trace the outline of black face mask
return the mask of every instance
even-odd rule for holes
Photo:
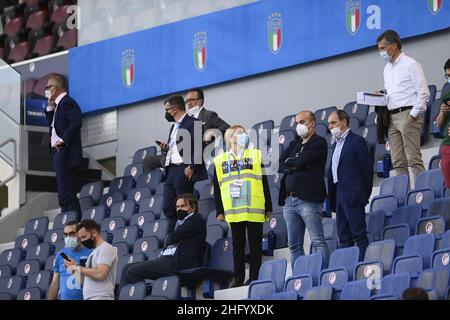
[[[173,116],[167,111],[166,111],[165,115],[165,119],[169,122],[175,122],[175,120]]]
[[[184,220],[190,213],[184,210],[178,210],[177,212],[177,216],[178,220]]]
[[[95,246],[95,240],[91,238],[84,241],[81,241],[81,243],[85,248],[89,249],[93,249]]]

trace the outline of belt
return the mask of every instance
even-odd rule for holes
[[[410,110],[414,107],[412,106],[404,106],[406,107],[402,107],[395,109],[389,111],[389,114],[394,114],[402,112],[409,110]]]

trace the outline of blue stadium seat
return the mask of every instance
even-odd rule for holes
[[[207,226],[218,225],[222,228],[225,237],[226,236],[228,235],[228,230],[229,228],[227,223],[225,222],[227,221],[218,221],[216,217],[216,212],[214,211],[210,213],[207,220]]]
[[[372,200],[370,204],[370,212],[379,211],[383,210],[385,213],[385,217],[389,217],[393,214],[391,213],[398,208],[398,200],[396,196],[392,194],[390,195],[385,195],[375,196]]]
[[[443,249],[435,251],[432,256],[432,263],[431,267],[434,269],[443,269],[450,270],[450,248],[446,249]]]
[[[368,281],[369,277],[372,281],[372,284],[375,285],[380,281],[383,276],[390,273],[392,268],[392,264],[395,256],[395,240],[386,240],[384,241],[374,242],[370,244],[366,250],[365,255],[364,261],[357,264],[355,268],[354,280],[363,280]]]
[[[283,118],[280,125],[280,132],[282,131],[291,130],[295,131],[296,129],[297,124],[295,120],[296,114],[292,114],[294,115],[290,115]]]
[[[445,249],[449,248],[450,250],[450,230],[448,231],[444,234],[442,241],[441,240],[441,244],[440,249]]]
[[[327,126],[328,126],[328,118],[330,115],[332,113],[338,109],[334,106],[333,106],[331,107],[320,109],[315,112],[316,122],[317,124],[321,123]]]
[[[327,142],[327,144],[329,151],[329,152],[331,151],[329,150],[334,148],[335,140],[335,138],[330,134],[332,133],[328,134],[324,137]]]
[[[101,197],[103,193],[103,181],[95,181],[97,182],[92,182],[84,185],[81,189],[79,197],[80,199],[80,206],[83,199],[89,199],[93,202],[87,202],[90,203],[92,207],[93,206],[98,205]]]
[[[447,226],[449,226],[450,224],[450,209],[449,211],[450,205],[450,198],[444,198],[440,199],[435,199],[427,215],[428,216],[438,216],[438,215],[442,216],[445,220]]]
[[[123,242],[118,242],[114,243],[113,241],[112,247],[113,246],[115,250],[118,257],[119,258],[127,255],[130,253],[129,246],[127,243]],[[120,230],[119,228],[118,232]]]
[[[162,220],[157,220],[148,224],[144,225],[143,232],[143,237],[156,237],[161,245],[163,244],[168,233],[169,229],[169,221],[165,219],[160,219]]]
[[[275,187],[270,187],[269,189],[271,197],[272,203],[273,213],[277,214],[278,213],[283,213],[283,209],[278,203],[279,189]]]
[[[320,273],[323,268],[323,256],[319,253],[316,253],[305,256],[301,256],[296,259],[292,272],[292,276],[287,279],[285,285],[285,291],[292,290],[297,293],[298,297],[302,298],[307,290],[314,286],[318,284],[319,280]]]
[[[324,124],[320,123],[316,125],[316,134],[323,137],[326,137],[329,132],[328,127]]]
[[[283,291],[285,279],[287,264],[287,259],[278,259],[264,262],[261,266],[259,271],[258,280],[252,281],[249,287],[248,296],[249,299],[265,298],[277,292]]]
[[[444,188],[442,192],[442,197],[445,198],[450,198],[450,189],[448,188]]]
[[[439,301],[446,298],[447,289],[449,285],[450,274],[450,270],[441,269],[439,270],[429,269],[423,271],[420,275],[417,284],[417,286],[426,290],[431,290],[437,293]]]
[[[387,179],[382,182],[380,189],[379,196],[392,195],[396,196],[398,203],[398,207],[404,204],[407,193],[409,186],[409,177],[406,175],[402,175],[400,176],[395,176]]]
[[[110,184],[108,193],[112,195],[113,194],[117,192],[118,193],[122,194],[124,198],[127,194],[127,192],[135,187],[135,180],[130,176],[126,176],[122,177],[118,177],[112,180]]]
[[[441,92],[441,97],[447,95],[449,92],[450,94],[450,85],[447,81],[443,86]]]
[[[54,253],[52,247],[50,243],[41,243],[31,247],[27,248],[26,252],[26,260],[37,260],[39,263],[42,269],[45,265],[47,258]]]
[[[292,130],[287,130],[285,131],[280,131],[279,134],[279,140],[280,154],[286,150],[291,142],[295,140],[296,136],[296,132]]]
[[[253,139],[254,134],[250,132],[250,144],[254,142],[254,147],[261,149],[266,146],[270,146],[271,142],[271,135],[272,131],[274,128],[274,121],[272,120],[269,120],[258,123],[256,123],[252,128],[256,134],[256,140]]]
[[[0,279],[5,277],[9,277],[12,276],[13,273],[11,267],[7,265],[0,265]]]
[[[120,300],[143,300],[147,296],[147,292],[148,290],[146,285],[145,282],[136,282],[138,283],[129,284],[125,286],[120,290],[119,299]]]
[[[374,171],[378,177],[383,178],[388,178],[390,175],[390,171],[392,170],[393,166],[391,158],[390,147],[389,141],[385,141],[387,142],[384,144],[377,143],[374,148]]]
[[[368,114],[365,124],[366,126],[375,125],[377,124],[377,120],[378,116],[376,112],[371,112],[373,113]]]
[[[124,171],[124,177],[127,176],[131,176],[136,182],[139,176],[139,175],[143,173],[143,167],[142,163],[138,164],[131,164],[126,167]]]
[[[308,290],[305,294],[303,298],[303,300],[332,300],[333,288],[328,286],[321,286],[319,287],[314,287]]]
[[[290,290],[288,291],[276,293],[270,296],[269,296],[267,300],[272,300],[276,301],[278,300],[282,301],[297,300],[298,297],[296,292],[292,290]]]
[[[118,258],[117,272],[116,277],[116,284],[119,284],[120,278],[121,280],[121,275],[124,268],[127,264],[141,262],[145,261],[145,257],[143,253],[134,253]]]
[[[103,231],[107,232],[112,235],[119,229],[125,226],[126,226],[126,224],[125,220],[121,217],[112,217],[104,220],[101,225],[101,231]]]
[[[280,184],[283,177],[283,174],[281,173],[275,173],[277,174],[267,176],[268,180],[269,187],[274,187],[280,189]]]
[[[404,207],[400,207],[393,211],[393,214],[391,218],[390,227],[396,227],[402,225],[407,225],[410,231],[410,235],[414,235],[416,230],[417,224],[422,214],[422,210],[421,206],[416,204],[417,205],[409,205]]]
[[[220,225],[216,224],[215,225],[211,225],[207,226],[207,231],[206,242],[212,246],[213,246],[216,241],[225,237],[225,235],[223,229]]]
[[[195,182],[194,187],[194,194],[195,194],[199,197],[202,190],[206,187],[211,187],[211,181],[208,179],[204,179],[206,180],[202,180]],[[206,198],[210,198],[208,195]]]
[[[431,207],[433,202],[434,202],[435,197],[434,195],[434,191],[430,189],[420,189],[418,190],[413,190],[409,192],[407,196],[406,205],[411,205],[415,204],[420,205],[423,213],[427,213]]]
[[[103,195],[102,196],[99,203],[100,205],[104,205],[109,210],[111,210],[112,205],[115,203],[120,202],[123,200],[124,200],[124,195],[120,192],[116,192],[112,193],[108,193]]]
[[[198,213],[202,216],[205,221],[207,220],[210,213],[216,209],[214,200],[212,199],[204,199],[198,201]]]
[[[41,294],[41,298],[45,298],[47,294],[47,291],[50,285],[52,280],[53,274],[51,271],[45,270],[46,271],[41,271],[34,273],[29,276],[26,284],[26,288],[29,289],[33,288],[37,288],[40,290]]]
[[[26,235],[18,236],[15,241],[15,248],[26,250],[28,247],[33,246],[39,243],[40,241],[37,235],[35,234],[30,234]]]
[[[58,252],[64,248],[65,247],[65,243],[64,239],[59,239],[61,240],[56,241],[52,247],[54,251],[54,252]]]
[[[364,126],[357,128],[359,129],[354,130],[355,133],[363,137],[368,145],[370,154],[374,156],[375,148],[375,147],[377,143],[377,126],[375,125],[371,125],[369,126]]]
[[[381,280],[380,289],[378,290],[377,295],[372,297],[372,299],[380,299],[389,297],[393,297],[392,299],[398,300],[402,299],[402,295],[403,291],[410,287],[411,283],[410,273],[402,273],[400,274],[396,274],[384,276]]]
[[[25,251],[22,250],[18,248],[13,249],[5,250],[1,253],[0,258],[0,265],[5,265],[9,266],[14,274],[15,274],[18,266],[25,258]]]
[[[144,199],[151,197],[152,193],[152,191],[147,187],[143,187],[141,188],[135,188],[129,191],[127,195],[127,199],[129,200],[133,200],[135,202],[136,206],[140,206]]]
[[[153,156],[157,154],[157,149],[155,146],[151,146],[149,147],[140,149],[136,151],[133,157],[132,162],[134,164],[142,163],[145,158],[149,156]]]
[[[20,276],[16,275],[16,276],[7,277],[0,279],[0,293],[8,294],[11,298],[11,300],[15,300],[19,292],[24,288],[25,288],[25,280]]]
[[[34,234],[38,236],[39,241],[42,241],[48,229],[49,220],[48,217],[43,216],[45,217],[34,218],[36,219],[31,219],[26,223],[25,228],[24,235],[27,235]]]
[[[430,93],[429,102],[428,100],[427,105],[428,109],[429,109],[434,101],[435,101],[437,93],[437,89],[436,85],[428,85],[428,88]]]
[[[152,212],[157,219],[159,219],[163,210],[163,196],[161,195],[155,195],[150,197],[143,200],[139,209],[139,213],[150,212]]]
[[[356,101],[353,101],[348,103],[344,106],[344,111],[346,111],[349,116],[354,118],[358,120],[359,127],[360,126],[364,126],[368,116],[370,106],[361,104],[357,104]]]
[[[64,229],[57,229],[59,230],[52,229],[54,230],[48,230],[44,237],[43,243],[48,243],[52,245],[54,250],[54,248],[55,244],[59,241],[64,239],[63,234]]]
[[[49,256],[47,259],[44,270],[47,270],[53,272],[54,266],[55,255],[51,255],[53,256]]]
[[[353,131],[355,131],[359,129],[360,125],[358,119],[354,117],[350,117],[349,126],[349,128]]]
[[[16,275],[18,275],[22,277],[27,277],[34,273],[39,272],[40,270],[40,265],[39,261],[35,260],[24,260],[18,265]]]
[[[164,187],[165,183],[163,182],[158,184],[155,190],[155,196],[158,195],[162,196],[164,193]]]
[[[287,247],[287,233],[286,222],[284,218],[282,213],[277,214],[273,214],[268,221],[264,222],[263,229],[263,235],[267,236],[272,231],[275,235],[275,242],[274,249],[284,248]]]
[[[129,221],[130,223],[131,218],[136,212],[136,206],[134,201],[132,200],[124,200],[124,201],[113,204],[110,217],[113,218],[118,217],[122,217],[128,225]]]
[[[443,175],[441,169],[433,169],[431,170],[423,171],[416,177],[415,184],[415,191],[420,190],[430,189],[434,191],[434,198],[440,198],[442,194],[442,190],[444,185]]]
[[[180,280],[178,276],[174,275],[175,276],[162,277],[155,280],[152,286],[152,290],[151,295],[146,297],[145,300],[179,300],[181,295]]]
[[[209,183],[207,184],[205,184],[199,191],[199,200],[212,199],[214,199],[214,190],[213,186]],[[208,182],[209,182],[209,180],[205,180]]]
[[[135,225],[142,229],[144,225],[149,223],[155,221],[156,219],[153,213],[149,212],[144,212],[146,213],[138,213],[132,216],[131,220],[130,221],[130,225]]]
[[[441,156],[439,155],[435,155],[437,156],[434,156],[430,159],[429,166],[428,170],[431,170],[440,168],[441,164]]]
[[[142,233],[138,226],[126,226],[128,227],[123,227],[119,229],[115,232],[113,240],[113,244],[124,243],[128,244],[129,250],[130,251],[131,251],[137,239],[141,237]]]
[[[344,286],[342,291],[341,300],[369,300],[371,295],[371,289],[368,288],[366,280],[359,280],[361,281],[357,281],[346,283]]]
[[[102,204],[92,208],[83,211],[82,220],[89,219],[93,220],[99,224],[100,225],[104,219],[106,219],[109,215],[108,211],[106,206]]]
[[[150,172],[143,173],[138,176],[136,184],[136,188],[140,188],[145,187],[149,188],[152,192],[153,193],[155,192],[159,184],[162,182],[163,178],[163,172],[159,169],[157,169]]]
[[[133,253],[142,253],[146,256],[151,252],[152,252],[158,249],[160,244],[159,243],[158,239],[155,237],[144,237],[146,238],[141,238],[136,241],[133,247]]]
[[[445,233],[446,229],[446,222],[444,218],[444,217],[440,216],[431,216],[425,217],[420,219],[417,225],[416,235],[422,234],[426,234],[433,233],[437,238],[441,238],[441,236]]]
[[[440,99],[436,99],[432,104],[430,111],[430,123],[429,121],[430,134],[439,139],[439,138],[443,138],[441,130],[437,125],[436,119],[440,111],[441,101]]]
[[[17,300],[20,301],[30,301],[39,300],[43,299],[41,290],[38,288],[32,287],[34,288],[30,288],[22,289],[17,295]]]
[[[320,275],[320,286],[329,286],[333,287],[337,291],[342,290],[344,284],[352,280],[355,267],[359,261],[359,248],[355,246],[353,247],[338,249],[332,252],[330,256],[329,264],[328,268],[322,271]]]
[[[56,230],[60,229],[64,229],[66,223],[69,222],[79,222],[80,218],[79,214],[75,211],[71,211],[67,212],[63,212],[57,215],[54,220],[52,229]]]
[[[379,211],[370,212],[366,215],[367,229],[367,233],[369,240],[370,243],[374,242],[379,241],[382,239],[383,231],[385,223],[385,213],[384,209]]]

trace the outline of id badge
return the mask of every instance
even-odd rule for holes
[[[241,196],[241,187],[233,184],[233,185],[230,186],[230,194],[231,198],[240,198]]]
[[[237,179],[234,181],[234,184],[235,186],[242,187],[244,183],[243,180]]]

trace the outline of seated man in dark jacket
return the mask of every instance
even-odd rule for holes
[[[203,259],[206,247],[206,224],[201,215],[197,211],[197,198],[191,194],[186,194],[178,197],[176,201],[177,214],[178,220],[176,224],[175,230],[168,234],[166,238],[163,250],[159,257],[155,260],[128,264],[123,269],[119,287],[121,288],[127,284],[142,281],[145,279],[155,279],[172,274],[184,269],[199,267],[203,265]]]

